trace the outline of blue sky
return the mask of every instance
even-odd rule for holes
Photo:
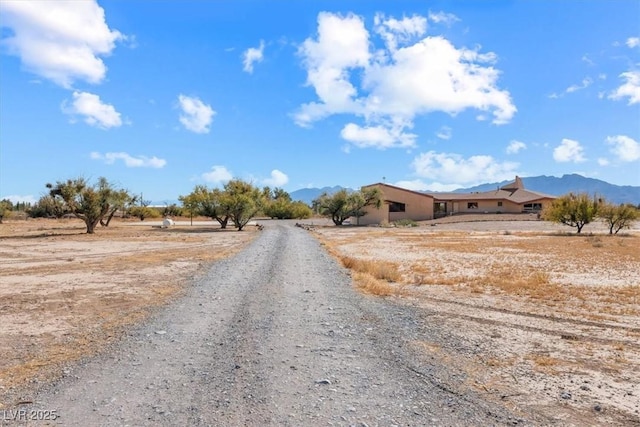
[[[525,176],[578,173],[621,185],[640,185],[640,1],[300,1],[53,1],[1,0],[0,11],[0,198],[36,201],[45,191],[45,183],[81,176],[94,180],[101,176],[152,201],[174,200],[200,183],[218,187],[233,176],[292,191],[300,188],[339,185],[355,188],[381,180],[416,190],[445,190]]]

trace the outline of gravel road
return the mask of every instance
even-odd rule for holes
[[[57,411],[58,419],[50,425],[113,426],[263,426],[323,426],[529,425],[541,423],[485,400],[465,383],[461,375],[436,362],[419,342],[440,342],[453,339],[444,325],[430,325],[429,312],[416,308],[406,301],[365,296],[355,291],[345,270],[332,260],[311,235],[287,222],[273,222],[240,254],[214,264],[206,275],[191,285],[184,296],[154,314],[149,321],[132,331],[113,349],[85,363],[67,369],[65,377],[35,397],[32,409]],[[472,345],[462,342],[453,344],[462,347],[471,354]]]

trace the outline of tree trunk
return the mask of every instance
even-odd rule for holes
[[[584,226],[584,224],[580,225],[581,224],[577,224],[577,234],[580,234],[582,229]]]

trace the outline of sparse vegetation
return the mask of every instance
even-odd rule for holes
[[[585,193],[576,194],[570,193],[556,199],[542,211],[541,218],[548,221],[556,222],[576,228],[579,235],[585,225],[593,222],[597,215],[600,202],[596,197],[592,197]]]
[[[632,205],[625,204],[617,205],[617,206],[610,203],[603,203],[598,210],[598,217],[606,224],[609,229],[609,234],[618,234],[619,231],[626,228],[628,229],[632,224],[640,218],[640,211]]]
[[[125,190],[115,190],[105,177],[101,177],[95,185],[90,185],[86,179],[82,178],[70,179],[66,181],[59,181],[54,185],[49,183],[45,186],[50,190],[49,194],[52,198],[61,200],[64,206],[67,211],[85,222],[87,234],[93,234],[96,226],[111,210],[114,202],[114,198],[120,192]]]
[[[318,199],[314,200],[313,205],[317,207],[318,213],[331,219],[335,225],[340,226],[350,217],[355,217],[358,224],[359,217],[365,216],[367,207],[372,207],[379,208],[382,202],[380,190],[376,188],[372,188],[350,193],[343,189],[332,195],[325,193],[321,195]]]
[[[410,219],[401,219],[403,220],[394,221],[393,224],[397,227],[417,227],[418,225],[419,224],[415,221]]]
[[[267,217],[281,219],[303,219],[310,218],[313,213],[310,207],[302,201],[292,201],[291,196],[285,190],[278,188],[272,190],[268,187],[264,187],[262,193],[264,200],[263,214]]]
[[[2,224],[4,219],[8,217],[10,215],[13,208],[13,204],[10,200],[6,199],[2,199],[4,200],[0,200],[0,224]]]

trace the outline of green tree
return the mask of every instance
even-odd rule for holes
[[[229,218],[233,221],[236,228],[240,231],[262,208],[264,198],[262,192],[251,184],[239,179],[233,179],[225,184],[224,189],[223,204],[228,207]]]
[[[597,217],[600,201],[595,197],[591,197],[585,193],[576,194],[570,193],[554,200],[542,211],[541,218],[544,220],[556,222],[573,227],[577,228],[577,233],[580,233],[585,225],[590,223]]]
[[[267,187],[265,187],[262,192],[264,201],[263,214],[271,218],[283,219],[302,218],[306,218],[310,217],[312,213],[308,206],[302,202],[293,202],[289,193],[280,188],[276,188],[272,191]]]
[[[378,208],[381,206],[381,194],[377,188],[355,191],[350,194],[344,189],[337,192],[332,195],[325,193],[313,202],[314,206],[321,215],[331,218],[335,225],[342,225],[347,218],[354,216],[358,219],[366,214],[366,207],[372,206]]]
[[[153,208],[146,205],[140,205],[138,206],[134,206],[130,207],[128,211],[130,215],[138,218],[142,221],[148,218],[159,218],[161,215],[159,211]]]
[[[91,185],[83,178],[78,178],[65,181],[58,181],[55,185],[49,184],[46,185],[51,196],[62,200],[69,212],[85,222],[86,228],[88,234],[93,234],[96,226],[99,222],[110,210],[110,203],[114,190],[109,182],[104,178],[99,178],[97,185]]]
[[[106,221],[104,218],[100,220],[100,225],[107,227],[115,214],[119,209],[123,214],[126,212],[134,205],[137,200],[137,197],[132,195],[129,191],[124,189],[121,189],[116,191],[114,190],[110,196],[109,201],[110,207],[108,212],[106,215]]]
[[[180,196],[179,199],[186,210],[193,214],[205,216],[218,221],[222,229],[226,229],[230,216],[229,211],[228,200],[224,197],[224,193],[219,189],[210,189],[203,185],[197,185],[191,193],[185,196]]]
[[[352,216],[356,217],[356,222],[359,226],[359,218],[367,214],[366,207],[370,206],[379,209],[382,203],[382,196],[380,190],[377,188],[370,188],[349,194],[348,200],[350,207]]]
[[[27,211],[28,217],[37,218],[60,218],[65,214],[69,213],[63,200],[59,198],[55,198],[48,194],[43,196],[31,207]]]
[[[607,202],[600,204],[598,211],[598,217],[609,227],[609,234],[617,234],[622,228],[629,228],[634,222],[640,218],[640,212],[633,205],[625,204],[615,205]]]
[[[13,204],[10,200],[6,199],[2,199],[4,200],[0,200],[0,224],[4,223],[3,222],[3,219],[8,217],[13,209]]]

